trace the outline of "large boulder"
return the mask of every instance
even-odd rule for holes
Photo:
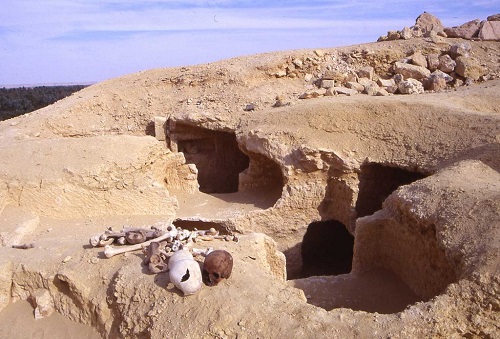
[[[479,31],[481,24],[481,20],[477,19],[476,20],[470,21],[462,25],[450,28],[445,28],[444,31],[448,37],[453,38],[461,38],[470,40],[476,37],[478,37]]]
[[[393,66],[393,70],[395,74],[402,74],[405,79],[410,78],[418,79],[427,78],[431,73],[427,68],[420,66],[409,64],[398,62],[396,62]]]
[[[481,24],[480,30],[478,35],[481,40],[485,40],[500,41],[500,21],[486,21]]]
[[[482,67],[480,63],[477,59],[473,58],[469,58],[461,56],[456,59],[456,64],[455,72],[461,76],[465,78],[470,78],[474,80],[478,80],[481,76],[486,74],[486,68]]]
[[[440,19],[427,12],[425,12],[418,16],[416,20],[415,26],[421,27],[424,35],[430,32],[431,31],[439,32],[443,31],[444,27],[441,22]]]
[[[419,81],[415,79],[410,78],[399,82],[398,87],[400,93],[403,94],[419,94],[424,93],[424,89],[423,84]]]

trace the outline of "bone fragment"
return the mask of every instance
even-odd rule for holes
[[[171,230],[173,231],[167,232],[159,237],[150,240],[143,243],[127,246],[123,246],[119,248],[115,247],[112,247],[109,245],[105,247],[104,253],[107,258],[110,258],[115,255],[142,249],[143,247],[147,246],[152,242],[154,241],[159,242],[168,238],[169,237],[175,237],[177,231]]]

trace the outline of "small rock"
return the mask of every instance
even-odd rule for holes
[[[425,80],[424,84],[424,88],[428,90],[435,91],[440,91],[445,89],[446,87],[446,82],[444,78],[440,77],[432,77],[432,76]]]
[[[389,92],[383,88],[379,88],[379,89],[376,93],[375,95],[378,96],[388,96],[389,94]]]
[[[326,54],[321,50],[317,49],[318,50],[314,50],[314,53],[317,55],[315,56],[322,57]]]
[[[364,93],[371,96],[375,96],[380,89],[380,88],[374,81],[370,81],[370,82],[364,85],[364,88],[363,93]]]
[[[308,82],[312,80],[313,79],[313,75],[309,73],[307,73],[306,75],[305,73],[304,79],[307,83]]]
[[[355,89],[351,89],[344,87],[334,87],[333,89],[337,94],[350,96],[360,93]]]
[[[445,54],[439,57],[439,70],[440,70],[446,73],[450,73],[453,72],[456,66],[456,62],[447,54]]]
[[[326,89],[334,87],[334,85],[335,81],[330,79],[322,79],[321,83],[321,87]]]
[[[277,78],[281,78],[286,76],[287,74],[287,72],[283,70],[282,70],[280,71],[279,71],[274,74]]]
[[[384,89],[389,93],[395,93],[398,88],[394,79],[378,79],[377,83],[380,87]]]
[[[244,109],[244,111],[254,111],[256,107],[257,106],[253,103],[249,103],[251,104],[247,104]]]
[[[64,258],[62,262],[65,263],[69,262],[72,258],[71,256],[68,256]]]
[[[361,84],[357,82],[350,81],[345,84],[345,87],[349,89],[353,89],[357,91],[358,92],[362,92],[364,90],[364,86]]]
[[[388,31],[387,38],[387,40],[399,40],[401,37],[400,33],[397,31]]]
[[[422,83],[415,79],[411,78],[399,82],[398,86],[399,92],[402,94],[419,94],[424,93],[424,88],[422,84]]]
[[[407,40],[412,38],[413,36],[412,32],[409,27],[404,27],[399,33],[402,39]]]
[[[298,68],[302,68],[303,64],[303,61],[300,59],[295,59],[292,61],[294,65]]]

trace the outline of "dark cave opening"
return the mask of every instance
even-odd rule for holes
[[[361,166],[361,173],[359,177],[359,190],[358,197],[356,202],[355,209],[358,218],[373,214],[382,208],[382,204],[388,196],[400,186],[409,184],[415,181],[425,178],[425,174],[409,171],[404,169],[386,166],[380,164],[372,163]]]
[[[349,232],[344,224],[337,220],[328,220],[324,221],[312,222],[308,227],[303,239],[301,246],[302,266],[300,274],[300,278],[304,278],[312,276],[337,275],[350,273],[352,266],[354,238]]]
[[[195,164],[198,170],[198,182],[200,187],[200,191],[206,193],[233,193],[238,191],[239,183],[239,173],[248,168],[250,162],[249,157],[240,150],[234,133],[220,131],[216,131],[180,123],[174,123],[170,122],[168,132],[170,140],[170,146],[173,151],[183,152],[187,164]]]

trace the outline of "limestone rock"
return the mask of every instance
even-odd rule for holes
[[[444,71],[442,72],[448,73],[453,72],[456,66],[456,62],[447,54],[445,54],[439,57],[439,70]]]
[[[380,87],[384,89],[389,93],[395,93],[398,88],[394,79],[378,79],[377,83]]]
[[[500,13],[498,14],[492,15],[487,17],[487,21],[500,21]]]
[[[393,65],[393,69],[394,73],[402,74],[404,78],[411,78],[418,79],[427,78],[431,73],[427,68],[419,66],[397,62]]]
[[[478,36],[479,31],[481,23],[481,20],[477,19],[476,20],[470,21],[462,25],[455,27],[449,28],[445,28],[444,31],[450,38],[461,38],[470,40]]]
[[[435,32],[443,31],[444,27],[441,22],[440,19],[427,12],[425,12],[418,16],[416,20],[415,26],[421,27],[423,30],[424,34],[429,32],[432,31],[437,31]]]
[[[447,85],[447,82],[449,82],[453,81],[453,78],[449,75],[439,70],[437,70],[431,74],[431,76],[424,81],[424,88],[427,90],[436,91],[440,91],[446,89]]]
[[[353,89],[357,91],[358,92],[362,92],[364,90],[364,86],[358,82],[350,81],[345,84],[345,87],[349,89]]]
[[[434,71],[434,70],[438,69],[439,65],[439,55],[437,54],[431,54],[427,55],[427,66],[430,71]]]
[[[355,89],[351,89],[344,87],[335,87],[332,89],[336,92],[335,93],[342,95],[350,96],[360,93]]]
[[[412,38],[413,36],[413,34],[411,29],[407,27],[404,27],[399,33],[402,39],[407,40]]]
[[[419,94],[424,93],[424,88],[421,82],[415,79],[411,78],[399,82],[398,86],[399,92],[402,94]]]
[[[155,135],[156,139],[160,141],[165,141],[166,139],[166,124],[167,118],[165,117],[155,117],[154,119]]]
[[[470,43],[465,41],[466,42],[461,42],[454,44],[450,47],[450,56],[454,59],[455,59],[459,56],[463,56],[467,57],[471,54],[472,47]]]
[[[420,51],[416,52],[411,56],[410,57],[412,64],[423,67],[427,68],[428,66],[427,60],[425,56],[420,52],[418,52]]]
[[[375,95],[378,96],[388,96],[389,94],[389,92],[383,88],[380,88],[379,86],[379,88]]]
[[[335,80],[327,79],[323,79],[321,82],[321,87],[327,89],[334,87],[335,83]]]
[[[367,94],[371,96],[375,96],[380,89],[380,87],[374,81],[370,81],[364,85],[364,89],[363,93]]]
[[[470,78],[474,80],[478,80],[481,76],[486,74],[486,68],[482,67],[477,59],[473,58],[469,58],[461,56],[456,59],[456,64],[457,64],[455,69],[456,73],[465,78]]]
[[[479,33],[479,37],[481,40],[485,40],[500,41],[500,21],[486,21],[482,23]]]
[[[361,78],[368,78],[369,80],[373,80],[374,74],[374,68],[370,66],[365,66],[367,67],[363,67],[357,71],[357,75]]]

